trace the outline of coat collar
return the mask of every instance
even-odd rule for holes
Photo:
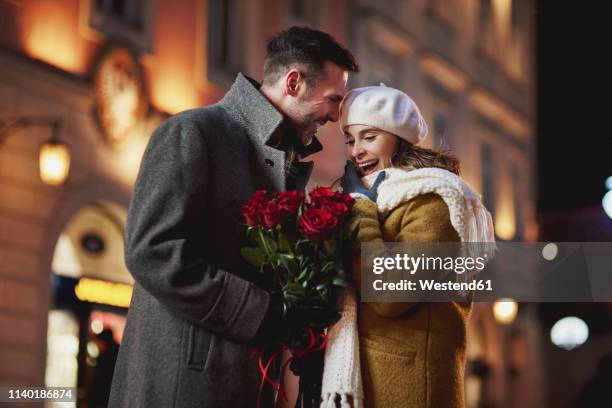
[[[316,137],[314,135],[311,141],[308,145],[303,145],[298,143],[299,145],[296,149],[296,151],[301,155],[299,156],[303,158],[320,151],[324,148],[323,147],[322,145]]]
[[[233,85],[221,101],[220,104],[242,123],[250,137],[259,144],[268,146],[270,139],[276,130],[280,127],[284,120],[283,116],[269,101],[259,90],[260,84],[254,80],[240,73],[239,73]],[[322,146],[316,137],[313,137],[312,142],[306,146],[299,144],[295,148],[302,158],[322,150]]]

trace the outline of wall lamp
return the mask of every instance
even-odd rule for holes
[[[70,150],[68,146],[60,141],[59,137],[61,125],[61,121],[57,118],[35,117],[20,117],[7,120],[0,119],[0,148],[12,132],[18,129],[34,127],[51,127],[51,138],[40,146],[39,161],[40,177],[43,182],[49,185],[62,185],[66,180],[68,176],[70,167]]]

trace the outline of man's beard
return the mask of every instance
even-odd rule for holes
[[[306,145],[310,143],[312,139],[316,132],[316,127],[317,119],[314,114],[311,113],[306,115],[298,122],[294,122],[295,133],[297,138],[302,144]]]

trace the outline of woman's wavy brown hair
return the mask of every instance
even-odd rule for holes
[[[459,160],[455,157],[446,153],[445,151],[437,151],[417,146],[410,143],[398,137],[398,143],[397,150],[392,159],[393,166],[410,170],[422,168],[432,167],[444,169],[458,175],[460,174],[460,167]]]

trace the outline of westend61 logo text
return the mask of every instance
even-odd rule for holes
[[[402,302],[495,301],[501,298],[511,298],[518,302],[609,302],[612,297],[612,275],[609,268],[612,263],[612,242],[560,242],[556,243],[542,242],[432,242],[416,243],[368,242],[361,244],[361,300],[367,302]],[[553,257],[547,250],[554,248]]]
[[[404,254],[397,254],[393,257],[377,257],[373,258],[373,273],[378,275],[390,270],[402,270],[408,272],[412,275],[419,271],[453,271],[458,274],[462,274],[466,271],[476,270],[481,271],[484,269],[487,259],[486,253],[483,257],[434,257],[422,255],[415,257]]]

